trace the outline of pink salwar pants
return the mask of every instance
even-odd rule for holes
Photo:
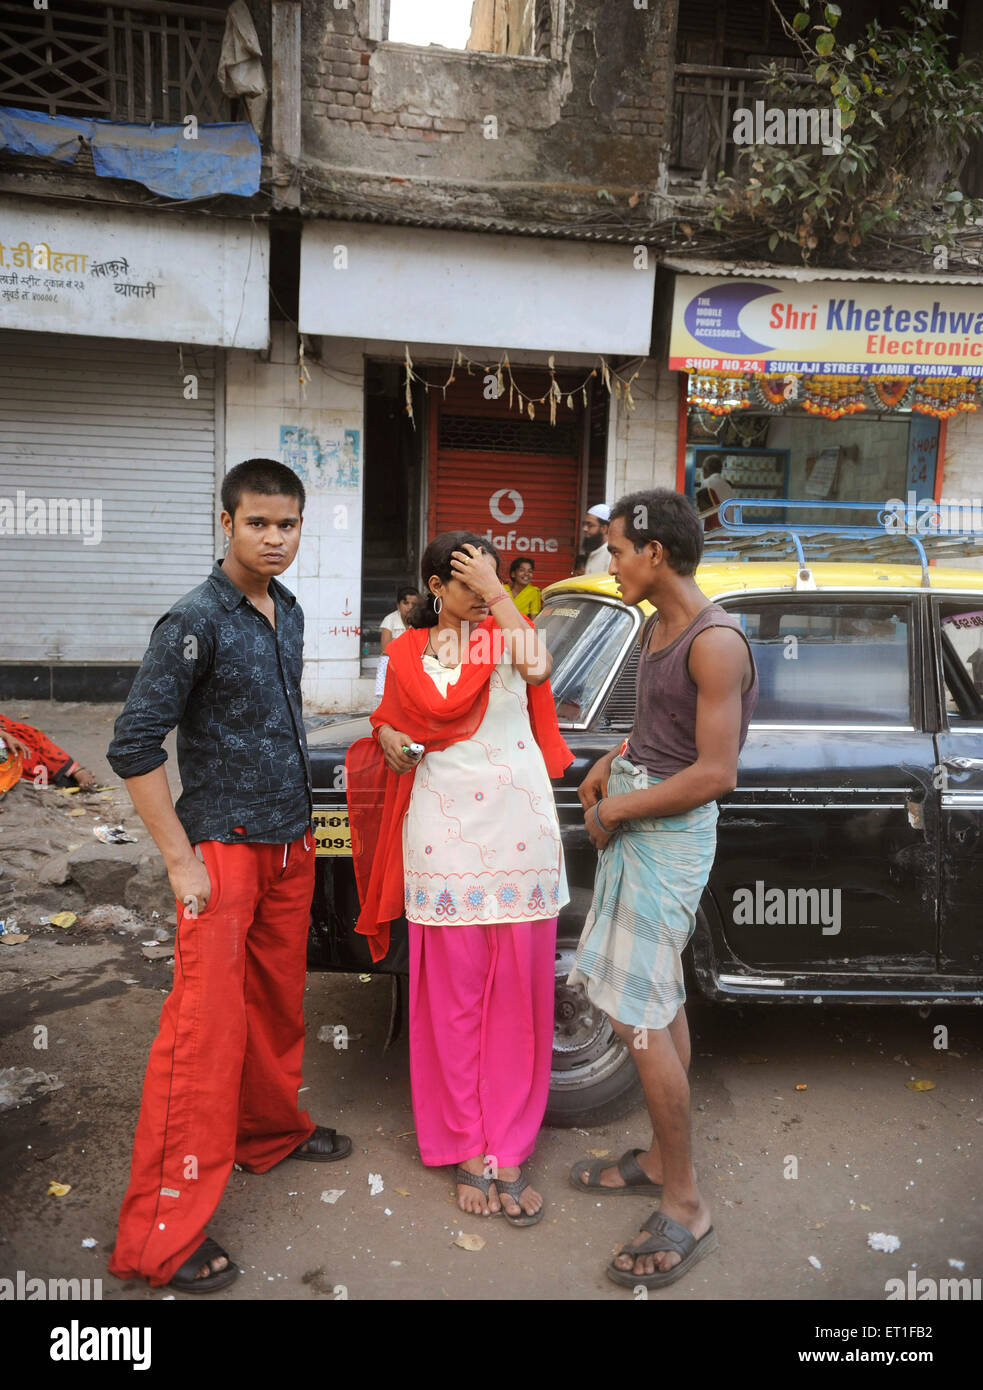
[[[554,1036],[556,918],[531,922],[449,926],[408,923],[410,955],[409,1033],[412,1100],[421,1159],[428,1166],[451,1165],[485,1154],[503,1169],[521,1164],[532,1153],[546,1107]]]

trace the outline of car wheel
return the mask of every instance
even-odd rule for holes
[[[629,1050],[613,1030],[606,1014],[591,1003],[581,986],[568,986],[566,978],[572,968],[575,950],[573,945],[558,944],[556,958],[555,1015],[554,1049],[545,1122],[554,1127],[597,1125],[621,1118],[644,1103],[643,1092]]]

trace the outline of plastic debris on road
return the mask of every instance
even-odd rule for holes
[[[331,1190],[325,1190],[321,1192],[320,1200],[328,1204],[334,1205],[344,1194],[346,1190],[342,1189],[333,1189]]]
[[[382,1175],[378,1173],[368,1173],[368,1182],[371,1196],[379,1195],[384,1189],[384,1185]]]
[[[127,832],[122,824],[111,826],[107,824],[93,827],[93,833],[103,844],[136,843],[137,837]]]
[[[878,1232],[868,1234],[868,1246],[873,1250],[889,1253],[896,1251],[900,1246],[900,1238],[895,1235]]]
[[[30,1103],[39,1097],[61,1089],[65,1085],[54,1075],[36,1071],[29,1067],[13,1067],[0,1069],[0,1112],[25,1103]]]
[[[173,959],[174,949],[173,945],[154,945],[148,946],[141,947],[141,955],[146,959],[150,961]]]
[[[71,1190],[71,1185],[59,1182],[55,1180],[50,1180],[46,1195],[61,1197],[68,1194]]]
[[[813,1255],[808,1256],[808,1261],[816,1270],[821,1270],[822,1266],[820,1260]]]
[[[49,924],[63,929],[71,927],[77,920],[77,915],[70,911],[61,911],[50,916],[49,920]]]

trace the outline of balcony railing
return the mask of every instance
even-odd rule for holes
[[[217,68],[225,22],[224,9],[157,3],[153,0],[127,0],[123,3],[74,3],[36,11],[27,0],[12,3],[0,2],[0,104],[42,111],[52,115],[89,116],[130,123],[179,122],[190,113],[204,124],[232,119],[232,104],[218,85]]]
[[[755,99],[765,100],[768,105],[776,104],[769,96],[767,82],[761,70],[689,64],[676,64],[673,140],[670,173],[678,178],[705,178],[712,182],[719,172],[735,175],[738,157],[748,148],[733,143],[734,113],[739,108],[752,109]],[[983,197],[983,141],[973,141],[964,160],[954,171],[958,186],[966,197]],[[786,75],[792,80],[808,81],[808,75],[789,70]]]
[[[733,144],[734,113],[737,109],[751,107],[754,100],[766,98],[766,84],[761,70],[677,63],[675,74],[673,145],[670,169],[674,174],[695,177],[705,176],[710,182],[721,172],[734,175],[736,159],[743,147]]]

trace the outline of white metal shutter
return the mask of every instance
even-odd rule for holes
[[[102,501],[101,541],[85,545],[79,534],[13,535],[0,522],[0,605],[6,613],[0,659],[9,661],[130,662],[142,658],[153,623],[177,597],[201,581],[209,573],[215,551],[216,407],[216,362],[213,348],[183,348],[183,373],[173,344],[0,331],[0,497],[17,506],[17,495],[44,499],[50,532],[57,516],[48,499]],[[184,399],[184,377],[197,376],[198,399]]]

